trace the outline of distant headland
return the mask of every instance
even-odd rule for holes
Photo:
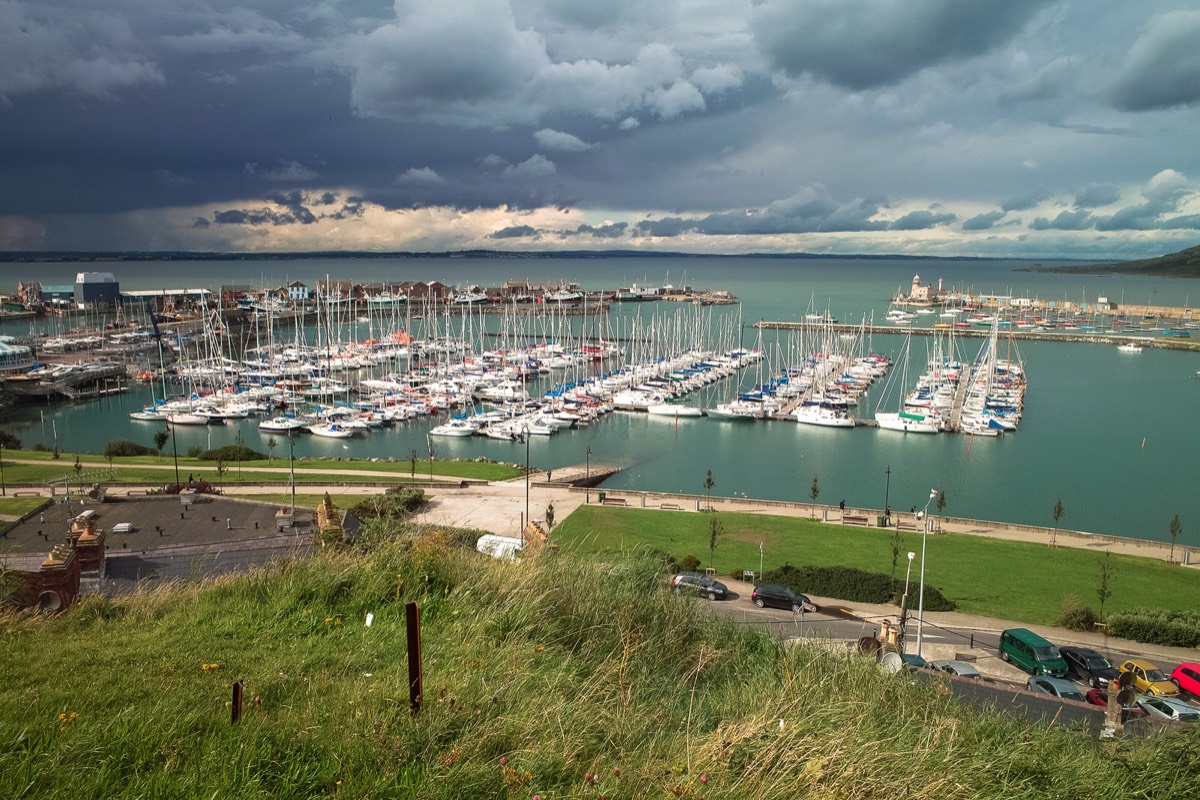
[[[930,256],[903,254],[842,254],[797,252],[789,253],[765,253],[719,254],[672,251],[610,250],[506,251],[474,249],[468,250],[429,252],[403,251],[316,251],[268,252],[119,251],[0,251],[0,263],[133,262],[156,261],[290,261],[320,259],[462,259],[601,259],[608,258],[781,259],[963,261],[1029,261],[1024,258],[998,258],[970,256]]]
[[[1108,264],[1093,264],[1082,266],[1067,266],[1045,267],[1038,265],[1022,268],[1016,271],[1079,274],[1108,275],[1112,274],[1191,278],[1200,277],[1200,245],[1180,251],[1155,258]]]

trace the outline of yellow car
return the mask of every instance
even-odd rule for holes
[[[1179,687],[1173,682],[1154,664],[1144,659],[1130,659],[1120,665],[1119,671],[1123,673],[1133,673],[1133,686],[1137,691],[1156,696],[1179,696]]]

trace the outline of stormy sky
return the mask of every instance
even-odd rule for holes
[[[1194,0],[356,0],[0,0],[0,250],[282,250],[633,249],[720,253],[797,252],[1107,258],[1157,255],[1200,243],[1200,11]]]

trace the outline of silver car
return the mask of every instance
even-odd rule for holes
[[[964,661],[953,659],[942,659],[928,662],[927,666],[933,669],[940,670],[961,677],[976,679],[981,679],[981,675],[977,669],[972,665]]]
[[[1073,683],[1064,679],[1045,676],[1034,676],[1027,681],[1027,688],[1032,692],[1046,694],[1063,699],[1086,702],[1085,698]]]
[[[1139,698],[1138,704],[1150,716],[1162,720],[1193,723],[1200,722],[1200,711],[1180,700],[1167,697],[1144,696]]]

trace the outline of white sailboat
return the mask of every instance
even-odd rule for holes
[[[911,339],[911,332],[906,336],[903,360],[900,375],[899,403],[895,412],[879,410],[887,396],[887,387],[891,382],[890,378],[886,385],[879,404],[875,412],[875,417],[880,429],[897,431],[906,433],[935,434],[940,431],[940,423],[922,410],[909,409],[905,403],[905,395],[903,387],[907,386]],[[897,373],[893,372],[892,377]]]

